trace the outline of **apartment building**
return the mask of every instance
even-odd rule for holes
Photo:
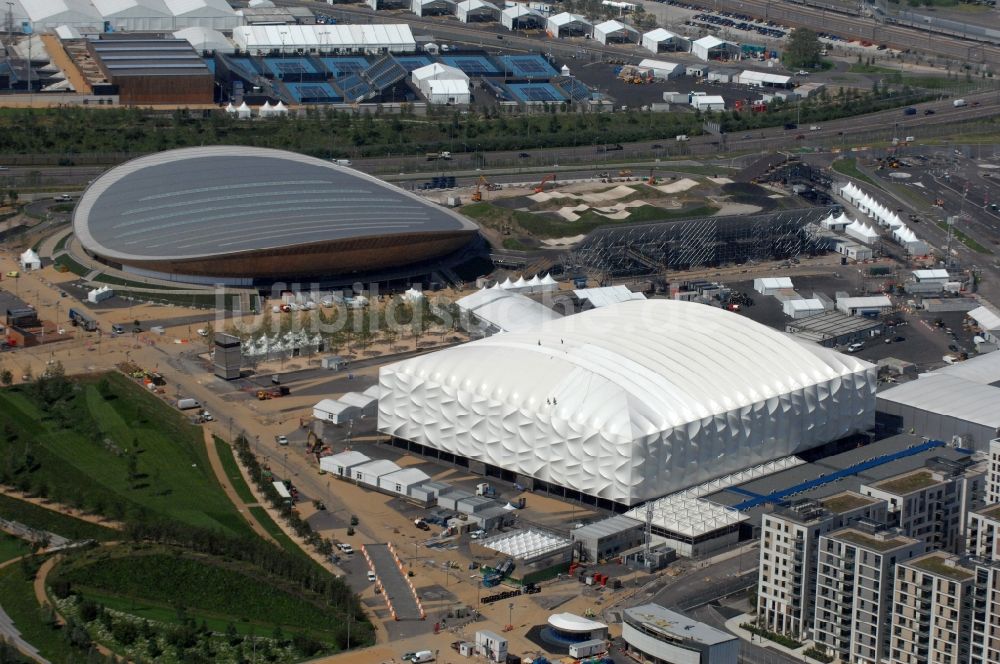
[[[1000,505],[990,505],[970,513],[968,518],[966,548],[968,555],[984,560],[1000,559]]]
[[[987,480],[984,466],[970,461],[960,462],[937,457],[927,461],[924,467],[883,480],[874,484],[861,486],[859,493],[886,501],[888,508],[887,524],[900,528],[907,536],[922,540],[931,551],[939,549],[962,555],[966,542],[966,525],[969,512],[982,505],[982,495]]]
[[[987,483],[986,488],[986,504],[996,504],[1000,503],[1000,439],[995,439],[990,441],[989,451]]]
[[[975,578],[970,643],[969,664],[995,664],[1000,661],[1000,560],[974,560]]]
[[[934,551],[898,564],[893,591],[893,604],[889,661],[893,664],[966,664],[970,651],[970,637],[975,589],[976,569],[965,560],[941,551]]]
[[[888,655],[891,635],[892,589],[897,564],[924,552],[924,543],[906,535],[898,528],[890,528],[870,520],[859,520],[849,527],[819,536],[815,594],[815,613],[812,636],[818,646],[824,647],[842,661],[857,664],[881,664]]]
[[[821,535],[842,528],[853,520],[863,518],[882,522],[886,516],[886,502],[850,491],[846,491],[821,500],[803,500],[763,516],[758,589],[758,619],[764,628],[798,638],[807,638],[813,624],[814,596],[816,582],[817,548]]]

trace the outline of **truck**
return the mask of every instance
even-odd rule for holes
[[[70,307],[68,315],[72,325],[82,327],[87,331],[95,331],[98,326],[95,320],[83,312]]]
[[[495,489],[491,485],[487,483],[480,483],[476,485],[476,496],[495,497],[496,493]]]
[[[191,398],[182,398],[177,401],[176,407],[180,410],[188,410],[202,407],[198,400]]]
[[[962,99],[957,99],[953,101],[953,107],[958,108],[967,106],[967,104],[966,100]]]
[[[444,151],[440,152],[428,153],[426,155],[427,161],[434,161],[439,159],[444,160],[451,160],[452,157],[450,151]]]
[[[689,140],[689,137],[685,134],[678,134],[680,135],[676,135],[675,140],[678,142],[685,142]]]

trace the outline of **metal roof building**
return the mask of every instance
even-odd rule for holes
[[[894,431],[911,431],[919,435],[948,441],[955,437],[962,439],[962,446],[982,451],[988,450],[990,440],[1000,436],[1000,363],[1000,352],[975,357],[962,363],[924,374],[919,379],[889,388],[877,394],[877,420],[883,426]]]
[[[86,189],[74,211],[74,231],[86,250],[106,262],[137,272],[175,280],[242,283],[295,276],[324,275],[400,267],[439,256],[465,245],[477,232],[476,225],[454,212],[366,174],[324,160],[284,151],[251,147],[219,146],[172,150],[135,159],[109,170]]]
[[[619,303],[383,366],[380,371],[379,429],[387,435],[483,463],[486,467],[519,475],[518,483],[558,492],[565,489],[630,506],[773,458],[803,451],[870,427],[874,418],[875,365],[800,341],[739,315],[699,304],[669,300],[645,300]]]
[[[737,664],[740,650],[740,639],[731,633],[718,629],[656,604],[647,604],[628,608],[623,611],[622,637],[626,643],[628,654],[638,661],[684,662],[708,664]]]
[[[61,25],[80,27],[103,28],[103,19],[99,11],[87,0],[11,0],[10,13],[17,27],[27,23],[35,33],[54,29]],[[2,8],[6,16],[7,7]]]
[[[740,84],[758,87],[791,87],[792,76],[774,74],[749,70],[745,70],[737,77]]]

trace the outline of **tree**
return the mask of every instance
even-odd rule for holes
[[[790,68],[817,67],[821,64],[820,55],[822,47],[817,34],[813,31],[806,28],[796,28],[790,33],[783,57],[784,64]]]
[[[9,387],[13,382],[13,374],[11,370],[4,368],[0,373],[0,382],[5,386]]]

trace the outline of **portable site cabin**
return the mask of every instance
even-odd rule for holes
[[[412,487],[409,494],[411,498],[422,502],[427,505],[436,504],[438,496],[441,493],[451,489],[451,485],[441,482],[429,481],[416,486]]]
[[[372,460],[369,457],[357,451],[350,450],[320,459],[320,468],[324,471],[340,477],[349,478],[352,476],[351,471],[354,467],[367,463]]]
[[[379,488],[379,477],[399,471],[400,467],[392,461],[381,459],[377,459],[354,467],[351,471],[353,475],[353,479],[360,483],[376,488]]]
[[[361,412],[359,407],[354,405],[331,399],[324,399],[316,404],[313,409],[313,417],[318,420],[335,424],[343,424],[360,416]]]
[[[403,496],[410,496],[413,489],[430,480],[430,476],[419,469],[410,467],[383,475],[378,478],[379,486],[383,490]]]

